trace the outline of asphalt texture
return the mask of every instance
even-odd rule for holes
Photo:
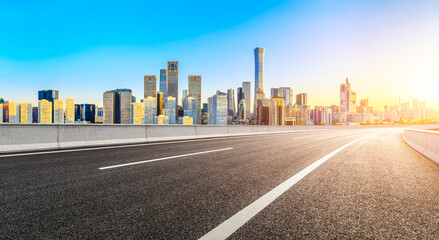
[[[0,157],[0,239],[198,239],[289,178],[336,149],[361,137],[375,134],[350,145],[317,168],[288,190],[230,236],[233,239],[439,239],[439,167],[406,145],[401,138],[402,129],[340,129],[224,138],[142,145],[130,147],[19,156]],[[233,149],[103,170],[98,168],[114,165],[232,147]]]

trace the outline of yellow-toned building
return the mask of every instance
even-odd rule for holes
[[[132,122],[134,124],[142,124],[144,119],[145,108],[145,104],[142,102],[139,103],[135,102],[137,103],[132,103],[132,115],[133,113]]]
[[[10,102],[9,105],[9,123],[19,123],[20,121],[19,108],[19,104],[16,102]]]
[[[187,116],[183,116],[185,117],[180,117],[178,120],[178,124],[181,125],[192,125],[194,124],[193,119],[194,118]]]
[[[155,121],[156,119],[155,124],[161,125],[168,124],[169,117],[164,115],[158,115],[160,116],[156,116],[155,119]]]
[[[54,115],[53,120],[54,118],[54,123],[60,124],[64,123],[64,101],[61,99],[55,99],[54,102],[54,109],[53,113]]]
[[[38,123],[52,123],[52,104],[50,101],[44,100],[39,100],[38,105]]]
[[[66,117],[65,122],[68,123],[75,123],[75,108],[74,99],[72,98],[66,98]]]
[[[20,123],[32,123],[32,104],[28,102],[24,102],[20,104]]]

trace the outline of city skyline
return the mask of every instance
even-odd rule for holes
[[[194,74],[203,76],[202,102],[207,102],[207,97],[213,95],[219,88],[222,92],[249,80],[254,94],[254,60],[251,51],[256,47],[266,48],[264,72],[264,92],[273,87],[291,87],[296,93],[307,92],[310,106],[338,104],[338,87],[340,79],[348,78],[355,84],[359,99],[368,98],[373,109],[382,110],[384,106],[407,102],[414,98],[427,102],[428,107],[439,109],[439,98],[434,91],[439,74],[437,68],[439,48],[434,44],[439,38],[436,26],[438,22],[433,13],[438,11],[438,4],[407,2],[400,4],[386,2],[379,5],[375,3],[352,3],[340,2],[331,6],[324,2],[300,3],[288,1],[261,3],[247,9],[240,2],[232,13],[233,17],[224,24],[217,23],[207,30],[200,28],[178,39],[170,37],[160,42],[146,42],[142,44],[132,36],[126,38],[124,43],[104,43],[101,38],[95,36],[96,45],[90,46],[70,46],[58,51],[45,45],[46,52],[21,45],[22,49],[14,52],[10,49],[18,49],[20,41],[13,43],[6,39],[0,40],[0,78],[2,82],[2,97],[8,100],[37,104],[33,94],[40,89],[55,89],[60,91],[60,98],[74,97],[77,102],[101,105],[102,97],[100,93],[110,89],[129,88],[133,90],[133,95],[140,99],[143,92],[141,76],[146,75],[160,75],[160,69],[166,68],[167,61],[179,61],[179,92],[187,86],[187,76]],[[3,7],[8,10],[8,14],[0,13],[0,17],[13,26],[36,20],[46,23],[54,20],[67,21],[46,9],[47,18],[41,19],[29,9],[12,4]],[[9,25],[4,32],[12,36],[16,36]],[[284,34],[284,28],[292,29],[293,35]],[[148,26],[156,28],[166,23],[159,22]],[[379,22],[385,12],[387,21]],[[387,20],[392,18],[403,19],[398,22]],[[109,3],[110,12],[117,10]],[[81,13],[80,9],[74,7],[74,13]],[[373,17],[371,23],[364,20],[369,17]],[[77,38],[84,39],[80,30]],[[17,18],[28,13],[24,19]],[[40,38],[48,37],[35,33]],[[182,28],[189,32],[191,28]],[[389,13],[390,8],[396,9]],[[311,19],[314,15],[319,17]]]

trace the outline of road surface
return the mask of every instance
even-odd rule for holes
[[[0,239],[66,239],[70,238],[93,239],[219,239],[362,239],[439,239],[439,167],[406,145],[401,138],[402,129],[337,129],[209,139],[115,147],[84,149],[26,154],[0,155]]]

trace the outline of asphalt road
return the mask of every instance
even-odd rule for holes
[[[12,156],[0,156],[0,239],[195,239],[220,235],[227,228],[229,239],[439,239],[439,167],[406,145],[401,138],[402,129],[339,129],[223,138],[98,149],[93,149]],[[282,192],[276,191],[281,185],[296,180]],[[258,211],[251,207],[256,203],[263,203]],[[268,192],[272,199],[263,198]]]

